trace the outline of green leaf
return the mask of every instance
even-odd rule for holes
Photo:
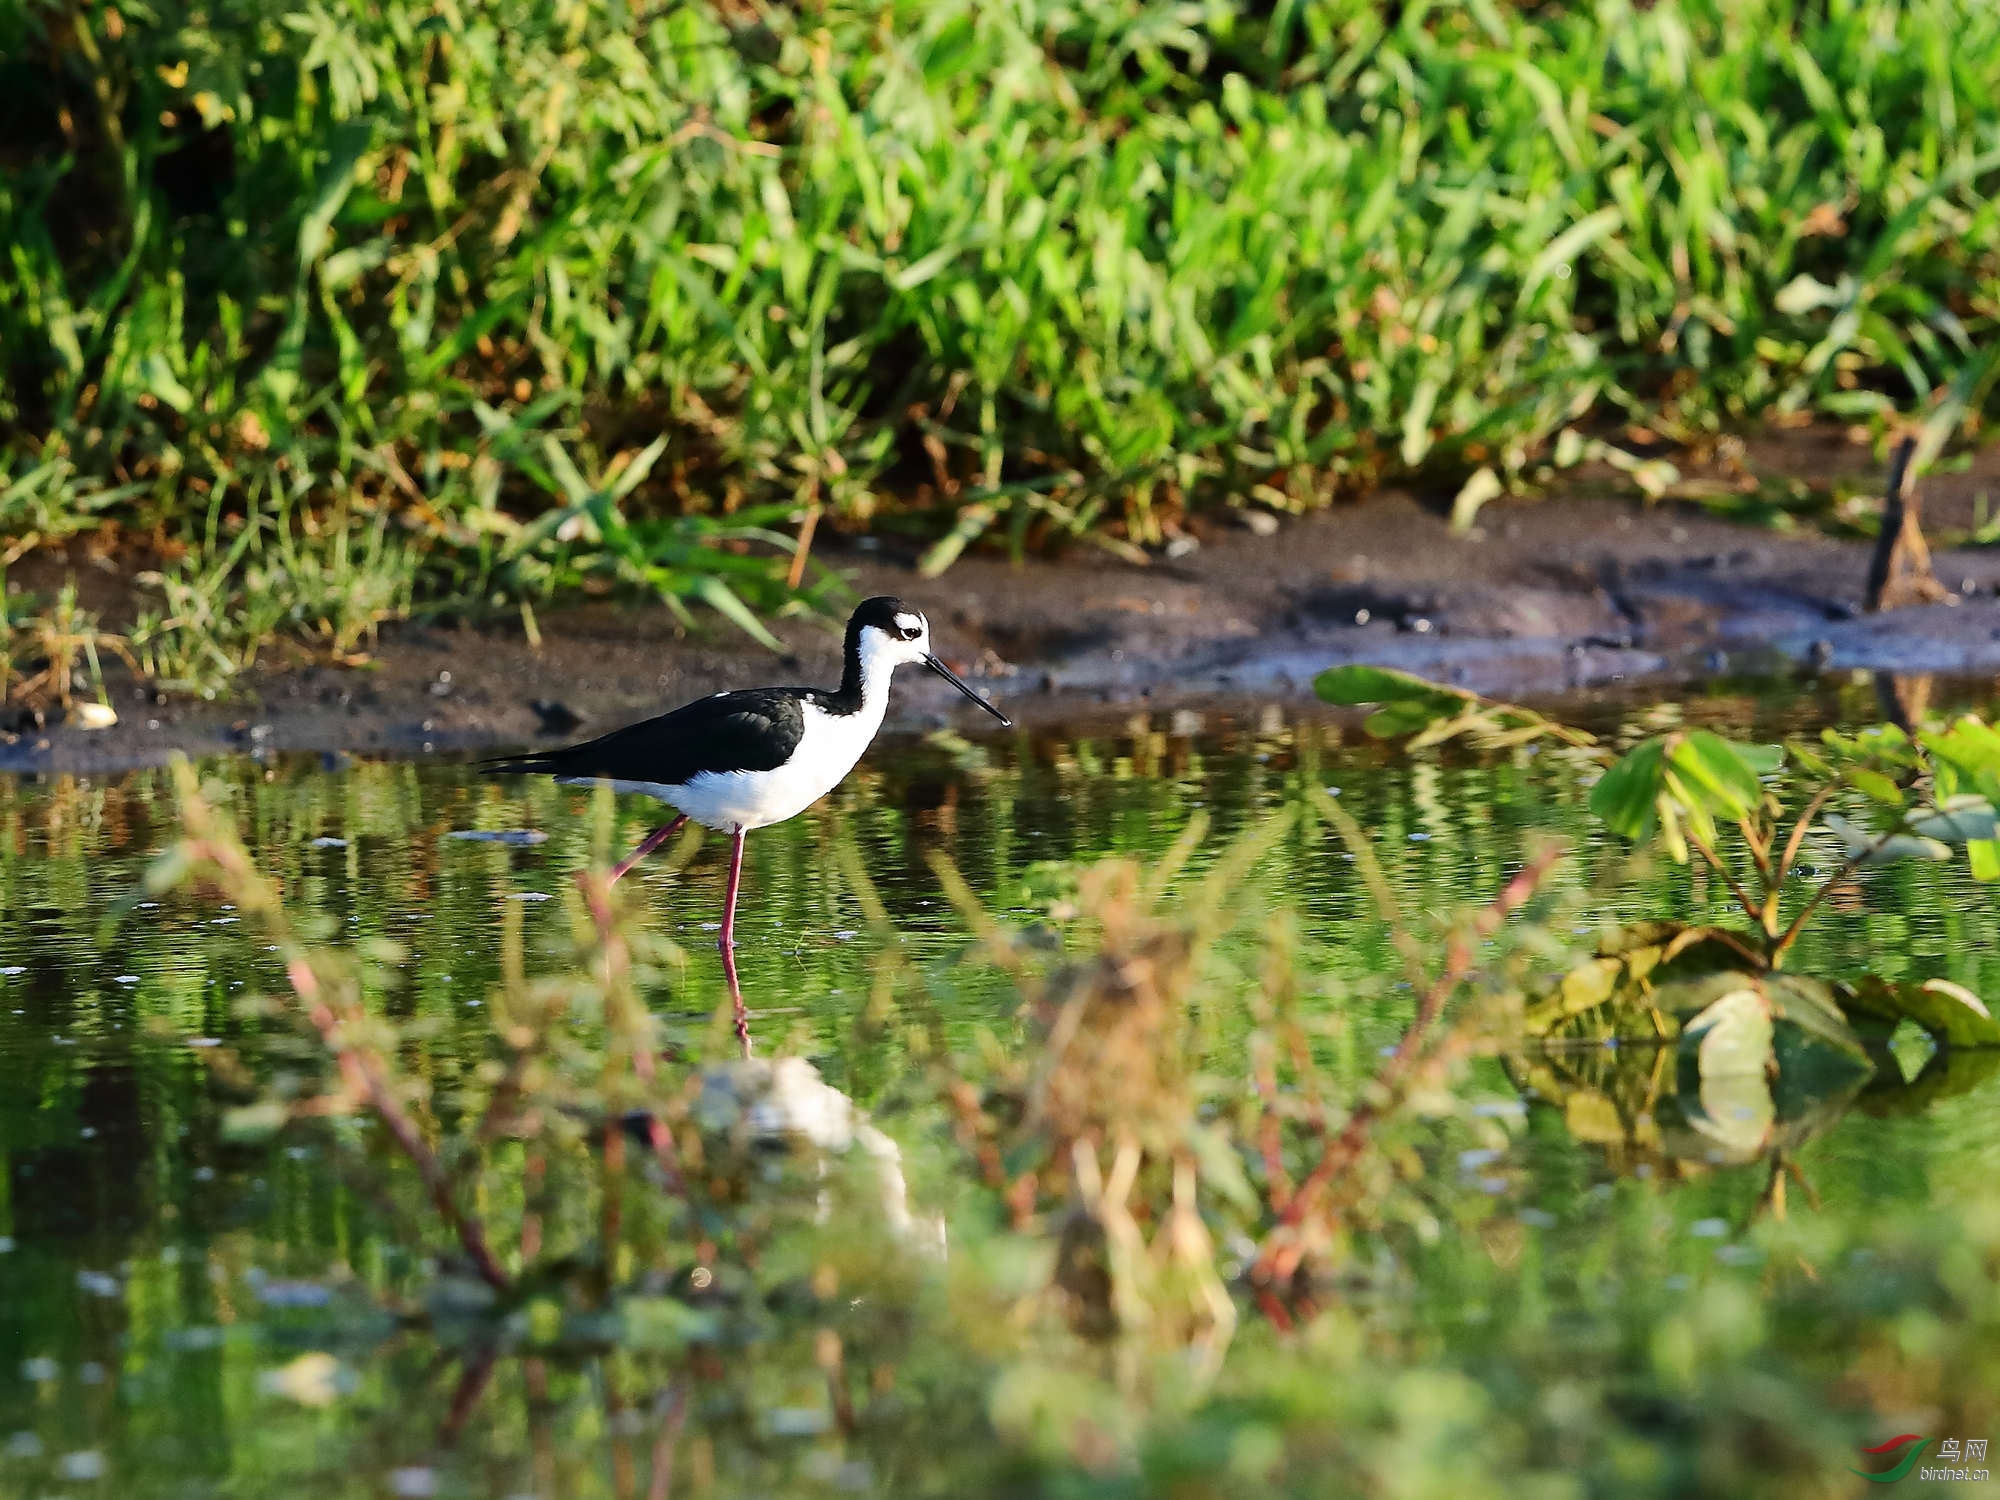
[[[1637,842],[1649,838],[1657,826],[1656,802],[1662,790],[1665,769],[1663,740],[1655,739],[1640,744],[1609,769],[1591,790],[1589,809],[1614,832]]]
[[[1315,694],[1325,702],[1344,706],[1397,703],[1408,701],[1439,701],[1454,711],[1472,697],[1411,674],[1380,667],[1354,664],[1334,667],[1320,673],[1314,680]]]
[[[1411,735],[1451,716],[1459,705],[1409,700],[1387,704],[1368,716],[1363,723],[1364,731],[1373,737],[1387,739]]]
[[[927,579],[938,577],[951,566],[968,546],[990,528],[997,515],[994,505],[981,502],[964,506],[951,531],[928,549],[919,560],[917,571],[920,577]]]
[[[1419,466],[1432,445],[1431,420],[1443,383],[1434,375],[1419,383],[1405,411],[1402,431],[1401,456],[1406,467],[1414,469]]]
[[[1764,790],[1755,770],[1740,752],[1742,748],[1708,731],[1696,730],[1679,737],[1673,745],[1669,760],[1691,802],[1698,799],[1703,810],[1731,818],[1745,817],[1760,805]]]
[[[269,1138],[288,1122],[289,1112],[285,1104],[277,1100],[266,1100],[251,1104],[232,1107],[222,1112],[221,1133],[226,1140],[238,1143],[260,1142]]]
[[[690,591],[699,600],[723,615],[761,644],[774,651],[780,651],[784,648],[741,599],[717,577],[702,577],[693,584]]]
[[[1977,881],[2000,881],[2000,840],[1988,839],[1970,840],[1967,845],[1968,860],[1971,874]]]
[[[1774,775],[1783,767],[1787,753],[1786,747],[1778,744],[1735,744],[1737,754],[1758,778]]]
[[[297,243],[297,259],[301,274],[323,254],[329,239],[331,226],[355,182],[355,170],[372,139],[374,126],[371,119],[348,120],[334,127],[330,137],[328,157],[318,173],[311,205],[301,220]]]
[[[1876,801],[1892,807],[1901,808],[1906,804],[1903,790],[1888,776],[1880,772],[1860,767],[1851,767],[1844,773],[1850,785]]]

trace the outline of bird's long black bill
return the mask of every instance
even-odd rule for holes
[[[925,655],[924,664],[955,687],[959,692],[993,716],[1003,725],[1011,727],[1012,721],[953,672],[935,655]]]

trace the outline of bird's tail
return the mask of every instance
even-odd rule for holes
[[[475,769],[489,775],[526,774],[553,774],[558,768],[554,756],[546,753],[527,753],[527,754],[489,758],[475,762]]]

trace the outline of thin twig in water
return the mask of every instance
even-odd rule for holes
[[[607,1003],[614,987],[622,986],[629,971],[629,949],[617,933],[611,917],[608,882],[591,872],[578,872],[578,884],[597,931],[604,957]],[[649,1144],[671,1191],[685,1197],[685,1182],[670,1132],[655,1110],[648,1109],[644,1118]],[[649,1096],[653,1091],[657,1075],[656,1057],[644,1027],[637,1027],[638,1035],[631,1039],[632,1067]]]
[[[445,1169],[388,1087],[380,1061],[371,1051],[351,1046],[341,1039],[341,1022],[321,991],[318,977],[302,953],[289,959],[286,973],[310,1020],[333,1055],[347,1087],[373,1111],[417,1171],[438,1211],[453,1231],[483,1280],[502,1292],[512,1284],[488,1246],[479,1220],[460,1209]]]
[[[1752,921],[1762,925],[1762,912],[1744,888],[1727,868],[1713,849],[1690,830],[1686,835],[1689,843],[1703,858],[1706,863],[1723,879],[1741,908]]]
[[[1485,908],[1450,937],[1442,970],[1422,996],[1412,1023],[1337,1137],[1330,1142],[1279,1217],[1278,1226],[1268,1238],[1252,1273],[1254,1282],[1265,1285],[1288,1278],[1304,1248],[1293,1233],[1315,1206],[1333,1179],[1358,1158],[1386,1104],[1394,1098],[1415,1063],[1429,1034],[1451,995],[1471,970],[1479,942],[1495,932],[1508,915],[1528,900],[1562,851],[1553,847],[1536,854]]]
[[[1371,840],[1354,817],[1325,791],[1315,788],[1310,796],[1314,808],[1332,824],[1352,855],[1356,870],[1369,890],[1371,898],[1390,929],[1390,936],[1403,960],[1412,987],[1421,989],[1426,979],[1421,946],[1402,917],[1400,905],[1377,860]]]
[[[1782,851],[1775,870],[1775,883],[1780,886],[1788,876],[1806,835],[1818,813],[1836,789],[1836,783],[1828,783],[1819,789],[1805,807],[1795,825]]]
[[[669,1392],[666,1399],[666,1412],[653,1448],[647,1500],[670,1500],[674,1467],[674,1450],[686,1417],[687,1401],[685,1388],[677,1384]]]

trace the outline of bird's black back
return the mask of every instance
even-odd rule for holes
[[[704,772],[771,771],[789,760],[803,736],[805,689],[769,688],[727,692],[700,699],[668,713],[570,747],[484,762],[481,769],[498,774],[532,774],[681,785]]]

